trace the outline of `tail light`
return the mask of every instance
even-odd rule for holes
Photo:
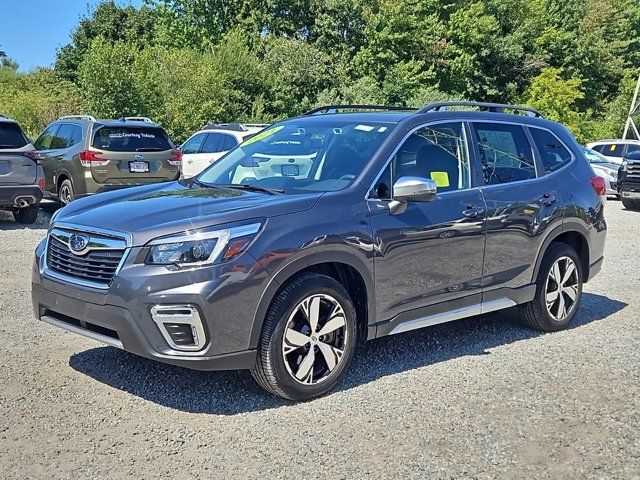
[[[79,156],[81,165],[88,168],[92,166],[104,166],[108,164],[109,160],[101,157],[100,153],[88,150],[80,152]]]
[[[44,191],[45,183],[45,182],[44,178],[40,178],[38,182],[38,186],[41,191]]]
[[[599,196],[603,196],[606,195],[606,184],[604,179],[600,177],[596,176],[595,176],[589,179],[589,181],[594,190]]]
[[[28,150],[30,151],[26,151],[22,152],[23,155],[29,158],[34,161],[37,165],[40,165],[43,157],[42,156],[38,151],[34,150]]]
[[[169,164],[173,165],[174,166],[181,166],[182,164],[182,151],[180,150],[172,150],[171,152],[172,156],[168,160]]]

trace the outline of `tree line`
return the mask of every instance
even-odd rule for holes
[[[270,122],[298,114],[317,105],[333,103],[368,103],[415,106],[442,99],[463,99],[524,104],[540,109],[547,117],[565,123],[581,141],[620,136],[640,66],[640,3],[636,0],[146,0],[141,9],[107,0],[81,19],[68,44],[59,49],[53,66],[21,74],[9,51],[0,56],[0,111],[17,119],[32,137],[59,115],[85,113],[104,118],[132,115],[146,115],[163,124],[178,142],[208,122]]]

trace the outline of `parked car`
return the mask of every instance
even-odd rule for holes
[[[187,178],[195,176],[210,165],[218,160],[225,154],[263,129],[267,125],[259,124],[239,124],[209,124],[186,140],[180,148],[183,154],[183,176]]]
[[[163,128],[146,117],[123,117],[117,120],[99,120],[87,115],[61,117],[46,128],[35,142],[35,148],[42,154],[45,179],[45,198],[57,199],[63,206],[77,198],[96,193],[139,185],[179,179],[182,155],[175,147]]]
[[[640,140],[615,140],[604,140],[588,143],[586,146],[603,155],[606,159],[615,164],[620,165],[624,157],[629,153],[640,150]]]
[[[200,370],[249,369],[263,389],[285,398],[304,401],[330,391],[344,375],[359,342],[519,305],[526,325],[548,333],[567,328],[578,311],[583,285],[601,269],[607,227],[604,216],[605,183],[595,175],[569,130],[524,107],[466,102],[445,102],[410,110],[382,106],[352,107],[349,114],[337,107],[321,109],[270,126],[194,178],[109,193],[72,203],[52,218],[49,235],[36,249],[32,285],[34,312],[42,321],[155,360]],[[313,166],[303,177],[285,168],[268,169],[273,145],[293,145],[296,152],[300,143],[314,146]],[[259,166],[238,179],[238,167]],[[480,111],[459,111],[466,106]]]
[[[583,153],[591,165],[595,173],[605,181],[606,189],[606,196],[612,196],[619,197],[618,188],[618,172],[620,165],[611,162],[601,154],[590,148],[583,148]]]
[[[640,150],[635,150],[627,155],[620,167],[618,174],[618,190],[624,207],[629,210],[640,211]]]
[[[42,198],[44,185],[43,173],[38,152],[36,152],[31,142],[25,135],[17,122],[4,115],[0,115],[0,209],[11,211],[17,223],[30,224],[36,221],[38,214],[39,203]]]

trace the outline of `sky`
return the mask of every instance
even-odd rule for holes
[[[43,67],[52,66],[55,60],[56,50],[70,41],[70,35],[79,22],[80,18],[85,15],[102,0],[0,0],[0,50],[5,51],[9,58],[19,63],[19,71],[29,71],[37,67]],[[138,6],[142,4],[142,0],[118,0],[118,4],[132,4]]]

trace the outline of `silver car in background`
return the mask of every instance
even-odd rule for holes
[[[619,165],[612,162],[603,155],[592,149],[584,147],[583,151],[586,158],[588,160],[596,175],[604,179],[606,187],[606,195],[619,198],[619,194],[617,189],[618,181],[618,173]]]

